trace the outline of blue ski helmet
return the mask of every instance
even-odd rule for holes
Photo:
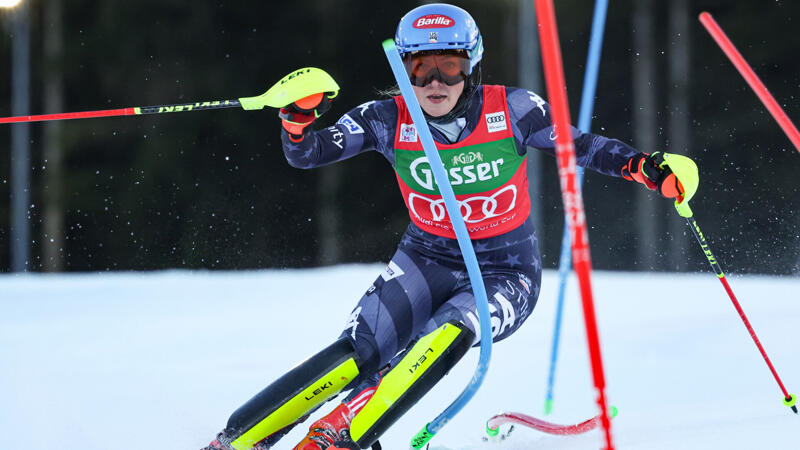
[[[396,33],[395,42],[401,57],[410,52],[432,50],[438,50],[461,49],[466,50],[470,61],[470,75],[475,66],[480,62],[483,52],[483,45],[480,33],[475,21],[469,13],[463,9],[453,5],[437,3],[420,6],[408,12],[399,22]]]

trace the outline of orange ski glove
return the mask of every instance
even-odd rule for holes
[[[676,198],[683,197],[685,191],[681,183],[673,173],[664,160],[664,154],[661,152],[656,152],[652,154],[640,153],[630,158],[626,164],[621,170],[622,177],[630,181],[635,181],[644,185],[650,190],[656,190],[663,196],[669,198]]]
[[[330,109],[331,104],[336,94],[331,92],[324,93],[320,92],[303,98],[296,101],[279,110],[279,117],[281,118],[283,127],[289,134],[290,139],[294,142],[300,142],[303,138],[304,132],[306,127],[323,114]]]

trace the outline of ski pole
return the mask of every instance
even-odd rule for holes
[[[691,160],[680,155],[666,154],[665,159],[670,168],[681,182],[686,190],[682,199],[677,199],[674,205],[679,215],[685,218],[692,232],[704,253],[709,263],[724,287],[729,297],[771,372],[777,383],[783,395],[783,404],[791,408],[794,413],[798,415],[797,401],[796,396],[788,393],[785,387],[739,303],[731,288],[719,263],[713,254],[689,206],[689,200],[694,194],[697,188],[697,168]],[[686,183],[690,178],[695,179]]]
[[[578,127],[581,132],[588,133],[591,127],[591,119],[595,96],[604,31],[608,6],[608,0],[597,0],[595,4],[581,103],[579,114]],[[548,374],[548,381],[544,412],[545,416],[551,413],[553,406],[553,394],[555,375],[560,339],[560,335],[566,286],[566,279],[570,272],[572,263],[570,249],[571,245],[568,224],[565,217],[558,271],[559,280],[557,308],[552,342],[550,366]],[[578,167],[576,173],[576,182],[578,186],[582,185],[584,171],[582,167]]]
[[[309,90],[319,92],[331,92],[338,93],[339,87],[329,74],[321,69],[310,67],[306,67],[292,72],[279,81],[266,92],[258,96],[234,99],[184,103],[152,106],[131,107],[115,109],[35,115],[7,117],[0,118],[0,124],[5,123],[35,122],[74,119],[139,115],[197,111],[240,107],[244,110],[259,110],[267,106],[280,108],[308,95]]]
[[[703,251],[709,263],[724,287],[729,297],[771,372],[783,394],[784,399],[782,403],[792,409],[795,414],[798,414],[798,409],[796,405],[796,396],[788,393],[777,372],[765,351],[760,341],[745,314],[730,286],[720,265],[711,251],[703,234],[693,215],[686,217],[687,223]]]
[[[800,153],[800,133],[785,112],[778,103],[744,58],[711,15],[707,12],[702,12],[699,17],[700,21],[756,94]]]
[[[184,112],[217,109],[240,107],[247,109],[240,100],[222,100],[187,103],[153,106],[131,107],[115,109],[75,112],[35,115],[7,117],[0,118],[0,123],[10,123],[33,122],[92,118],[137,115],[154,114],[177,112]]]

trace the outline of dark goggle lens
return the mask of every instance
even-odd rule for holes
[[[463,81],[467,78],[469,71],[469,59],[463,52],[455,51],[446,51],[433,53],[407,54],[403,59],[404,65],[412,85],[420,87],[424,87],[434,79],[451,86],[455,85]]]

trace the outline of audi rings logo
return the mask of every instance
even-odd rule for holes
[[[504,111],[498,111],[500,112],[490,113],[485,115],[485,118],[488,132],[493,132],[502,131],[507,129],[506,120]]]
[[[503,122],[505,121],[505,119],[504,115],[487,115],[486,119],[487,123],[491,124]]]
[[[512,211],[515,207],[517,195],[517,189],[515,185],[509,185],[489,196],[483,196],[477,195],[458,201],[459,208],[466,223],[478,223],[488,219],[501,216]],[[417,218],[431,220],[439,222],[446,218],[446,210],[443,198],[430,198],[411,192],[408,197],[408,204],[411,211]],[[426,218],[417,211],[418,206],[425,212],[426,205],[430,214]]]

